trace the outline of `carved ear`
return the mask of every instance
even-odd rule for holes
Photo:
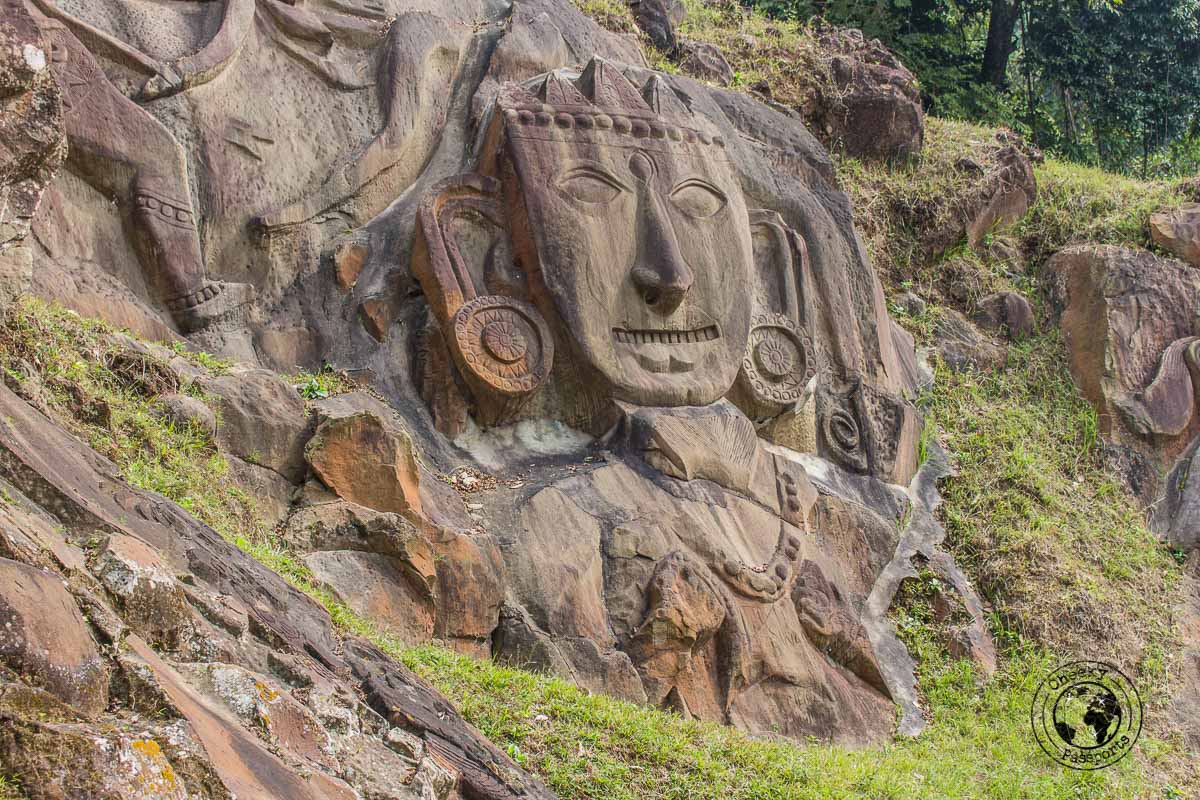
[[[808,287],[808,263],[807,248],[802,237],[784,223],[778,213],[752,209],[750,216],[757,276],[754,307],[746,350],[733,398],[751,417],[762,419],[776,415],[801,399],[817,367],[810,326],[812,318]]]
[[[484,426],[508,422],[548,377],[553,361],[553,342],[544,319],[529,303],[506,294],[479,294],[477,287],[495,286],[497,291],[512,290],[512,281],[504,277],[505,270],[494,263],[498,246],[511,250],[497,198],[499,186],[494,179],[474,174],[451,177],[435,185],[420,203],[412,269],[424,291],[455,364],[473,394],[477,417]],[[481,242],[486,242],[486,264],[481,268],[469,262],[466,253]]]

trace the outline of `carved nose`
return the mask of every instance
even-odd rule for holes
[[[638,264],[631,270],[631,278],[641,297],[648,307],[664,316],[670,315],[679,307],[694,284],[694,273],[685,261],[669,223],[653,204],[645,223],[645,234]]]

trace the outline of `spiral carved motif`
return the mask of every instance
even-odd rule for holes
[[[765,404],[784,406],[799,400],[815,370],[812,345],[808,335],[789,318],[778,314],[764,314],[753,316],[747,350],[742,366],[742,378],[757,401]]]
[[[462,306],[453,318],[454,340],[458,364],[469,376],[484,383],[488,389],[502,395],[513,397],[531,393],[541,385],[549,374],[553,359],[553,343],[548,328],[539,313],[527,303],[508,297],[489,295],[475,298]]]

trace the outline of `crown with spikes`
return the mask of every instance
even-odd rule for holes
[[[524,84],[506,84],[497,100],[498,110],[503,114],[510,136],[517,138],[564,140],[570,139],[607,140],[613,136],[640,139],[639,146],[653,145],[656,141],[665,146],[681,144],[724,147],[724,139],[705,118],[694,115],[660,75],[653,73],[640,89],[611,62],[596,55],[580,73],[566,70],[556,70]]]

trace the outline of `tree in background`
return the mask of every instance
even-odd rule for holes
[[[899,55],[920,80],[927,111],[939,115],[1013,127],[1044,148],[1069,158],[1123,172],[1178,174],[1200,170],[1200,0],[745,0],[773,16],[861,28],[865,35],[881,39]]]

